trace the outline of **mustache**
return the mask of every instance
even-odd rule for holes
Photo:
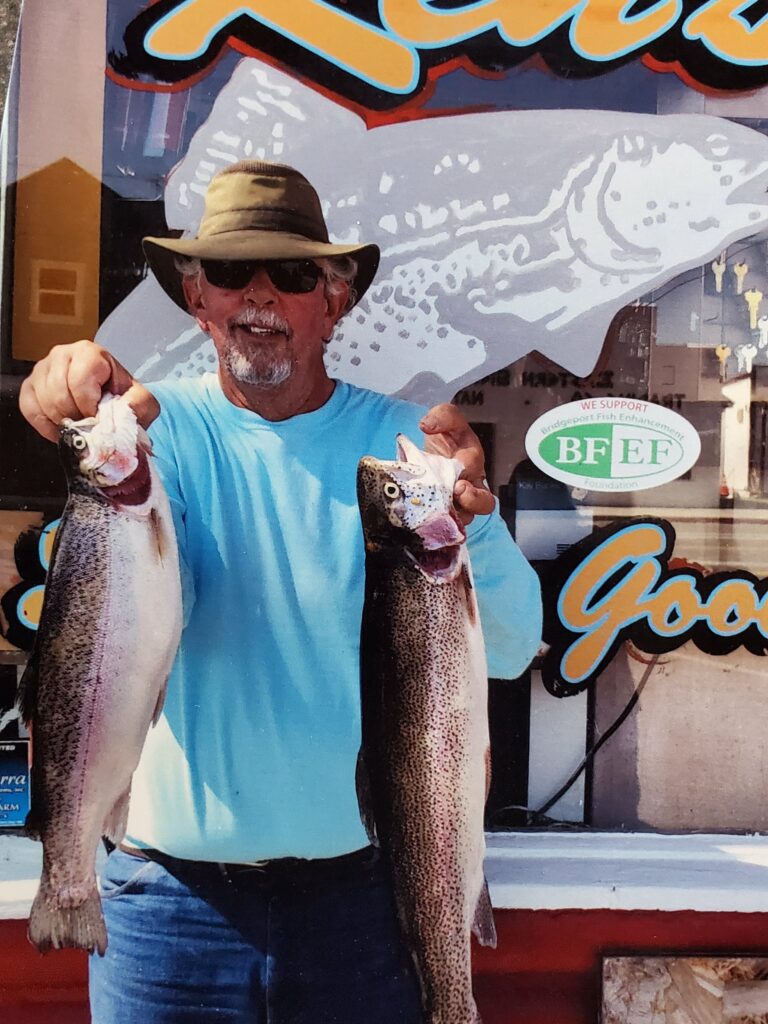
[[[282,333],[291,339],[293,332],[286,320],[273,310],[249,307],[227,320],[229,328],[245,325]]]

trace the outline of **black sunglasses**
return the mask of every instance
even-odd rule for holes
[[[238,290],[245,288],[252,279],[258,268],[263,267],[274,286],[281,292],[295,294],[309,293],[315,289],[322,272],[320,267],[310,259],[286,259],[282,260],[202,260],[201,265],[209,284],[223,289]]]

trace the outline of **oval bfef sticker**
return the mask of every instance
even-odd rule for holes
[[[685,474],[697,461],[701,449],[699,434],[688,421],[670,409],[637,399],[601,397],[569,403],[548,411],[532,424],[525,438],[526,451],[535,465],[548,475],[569,485],[597,491],[631,491],[651,488],[671,481]]]

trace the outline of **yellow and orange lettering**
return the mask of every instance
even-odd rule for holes
[[[578,683],[588,678],[598,669],[610,646],[622,629],[636,619],[635,613],[642,604],[642,598],[655,579],[655,568],[649,564],[642,564],[632,571],[609,597],[600,602],[601,617],[595,621],[594,617],[585,615],[582,620],[586,626],[588,618],[592,618],[592,628],[569,647],[561,662],[561,671],[564,678],[573,683]]]
[[[25,625],[36,630],[39,625],[41,616],[44,593],[44,585],[37,585],[32,587],[24,593],[17,606],[18,619]]]
[[[768,63],[768,20],[764,16],[753,26],[740,16],[741,11],[753,5],[745,0],[711,0],[687,19],[683,27],[684,35],[691,39],[700,39],[705,46],[719,56],[734,63],[753,65],[764,65]]]
[[[676,636],[690,627],[701,616],[702,608],[699,595],[695,588],[695,580],[689,576],[681,576],[670,579],[645,602],[645,609],[649,624],[655,633],[660,636]]]
[[[564,626],[571,631],[585,633],[571,645],[561,661],[561,672],[564,678],[574,683],[581,682],[596,671],[612,642],[624,627],[635,621],[645,613],[645,597],[659,576],[659,563],[656,558],[664,550],[665,538],[659,529],[649,524],[619,532],[587,558],[570,578],[560,596],[560,616]],[[591,596],[626,562],[636,562],[635,567],[600,600],[590,605]]]
[[[627,17],[625,11],[634,5],[627,0],[590,0],[575,19],[571,35],[573,46],[583,58],[595,60],[611,60],[646,46],[674,25],[682,13],[682,3],[678,0],[662,0],[643,13]]]
[[[513,2],[498,0],[482,3],[473,2],[460,9],[442,10],[429,6],[422,0],[380,0],[380,11],[383,22],[392,32],[418,46],[439,46],[473,36],[496,27],[512,45],[522,45],[535,41],[553,30],[564,18],[582,5],[583,0],[539,0],[535,3]]]
[[[161,20],[147,35],[144,44],[149,53],[162,59],[187,60],[204,53],[214,35],[237,18],[245,14],[290,38],[362,78],[391,91],[404,92],[414,87],[417,76],[418,57],[409,47],[378,28],[350,16],[335,8],[309,0],[188,0]]]
[[[758,612],[756,595],[753,587],[748,581],[736,579],[722,584],[714,590],[706,607],[707,621],[710,629],[722,636],[732,636],[745,631],[756,620]]]

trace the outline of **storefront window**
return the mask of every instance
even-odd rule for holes
[[[260,51],[249,31],[228,37],[212,62],[138,62],[135,19],[148,18],[144,3],[110,0],[88,25],[38,3],[27,3],[3,142],[2,297],[0,324],[0,592],[0,739],[25,737],[11,710],[13,688],[34,636],[46,563],[40,533],[59,516],[66,492],[54,449],[23,424],[17,409],[20,382],[53,345],[94,336],[145,382],[214,371],[213,346],[148,274],[140,238],[195,227],[212,174],[239,158],[295,162],[317,186],[335,239],[377,241],[384,253],[377,284],[328,345],[329,372],[343,380],[426,403],[453,398],[484,441],[490,483],[512,535],[544,581],[549,646],[558,638],[559,558],[637,517],[664,519],[676,533],[669,569],[743,579],[755,590],[755,621],[749,629],[728,611],[717,648],[701,612],[698,632],[679,647],[659,652],[625,634],[588,686],[553,690],[542,682],[542,654],[518,681],[494,681],[491,692],[494,775],[486,822],[492,830],[566,824],[598,829],[748,831],[767,829],[768,750],[759,610],[768,564],[768,97],[763,82],[702,84],[640,55],[576,77],[535,56],[518,64],[495,59],[506,43],[436,64],[413,95],[399,98],[344,67],[267,33]],[[691,425],[701,444],[694,464],[660,486],[608,490],[569,484],[541,470],[525,447],[526,434],[540,416],[566,404],[620,398],[669,410]]]

